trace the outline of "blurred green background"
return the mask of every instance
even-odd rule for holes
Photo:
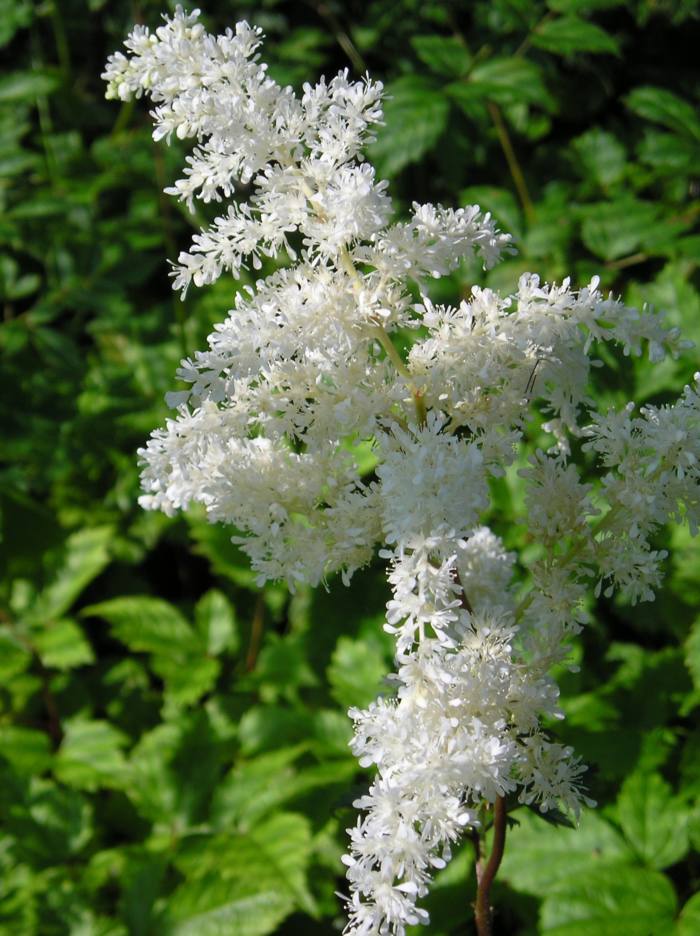
[[[381,564],[357,576],[349,590],[332,580],[328,591],[289,593],[277,585],[260,590],[225,529],[209,526],[196,512],[173,520],[139,510],[136,449],[166,416],[164,399],[181,355],[194,351],[231,306],[236,284],[225,280],[180,302],[170,292],[166,266],[206,217],[190,217],[161,190],[179,175],[184,149],[152,144],[146,106],[105,102],[99,72],[135,21],[157,26],[162,3],[112,0],[0,0],[0,231],[2,478],[0,485],[0,932],[20,936],[243,936],[332,934],[342,928],[340,859],[355,797],[368,781],[349,754],[346,707],[370,702],[391,666],[391,642],[381,630],[386,595]],[[434,298],[456,301],[477,281],[510,290],[524,269],[585,284],[593,273],[631,304],[654,303],[700,345],[700,69],[700,4],[695,0],[376,0],[366,3],[211,0],[204,20],[215,33],[243,17],[265,28],[272,75],[296,86],[347,66],[356,77],[367,71],[387,84],[386,125],[368,154],[391,184],[398,215],[415,199],[453,205],[478,202],[515,235],[519,253],[487,275],[469,267],[436,285]],[[700,930],[700,809],[700,616],[700,558],[686,531],[668,529],[655,545],[671,550],[665,589],[655,603],[629,608],[603,599],[573,653],[581,671],[560,674],[567,720],[557,731],[590,763],[589,791],[599,804],[575,830],[546,823],[523,808],[516,812],[496,889],[496,933],[565,936],[695,936]],[[609,402],[672,400],[697,368],[697,351],[660,366],[610,358],[596,392]],[[429,901],[432,936],[472,934],[473,858],[466,845],[437,880]],[[515,525],[518,485],[502,484],[492,522],[513,548],[525,545],[525,531]]]

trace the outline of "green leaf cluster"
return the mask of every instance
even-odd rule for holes
[[[350,755],[348,709],[390,692],[391,640],[381,631],[386,590],[380,562],[344,586],[290,595],[279,585],[260,588],[226,529],[208,525],[197,512],[173,520],[140,510],[136,450],[163,420],[177,362],[200,345],[244,283],[220,282],[180,303],[170,292],[166,265],[211,214],[190,215],[161,192],[180,172],[184,148],[154,147],[145,108],[104,101],[99,73],[132,24],[132,5],[98,0],[0,0],[0,413],[3,441],[0,500],[0,931],[19,936],[266,936],[324,936],[341,928],[342,852],[356,797],[368,780]],[[368,3],[212,2],[205,13],[214,32],[244,17],[264,27],[272,76],[297,86],[344,67],[382,79],[387,87],[386,120],[367,154],[391,183],[398,215],[412,202],[479,203],[515,236],[518,253],[489,274],[468,266],[434,287],[435,301],[456,301],[476,283],[510,290],[525,269],[584,283],[593,275],[632,305],[653,304],[700,344],[700,131],[696,0],[372,0]],[[700,556],[685,531],[666,530],[657,539],[671,553],[667,584],[655,603],[631,609],[601,598],[575,651],[576,669],[559,673],[567,719],[555,730],[590,763],[589,792],[599,803],[574,830],[515,808],[505,860],[493,894],[500,933],[690,935],[700,931],[700,730]],[[671,400],[695,368],[688,358],[650,369],[644,361],[611,362],[592,390],[609,403]],[[467,841],[435,883],[429,902],[434,936],[469,933],[474,884],[472,845]],[[511,546],[528,549],[524,530],[512,523],[520,497],[516,475],[509,475],[493,488],[498,510],[490,520]],[[155,27],[162,2],[144,0],[137,15]]]

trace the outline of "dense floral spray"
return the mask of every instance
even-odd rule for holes
[[[124,100],[147,93],[153,102],[154,137],[196,140],[182,178],[166,191],[192,207],[194,200],[225,202],[223,213],[178,258],[172,272],[174,288],[183,292],[279,256],[283,267],[237,295],[234,307],[210,337],[207,349],[182,362],[178,376],[191,390],[169,395],[176,414],[142,449],[144,507],[170,513],[194,503],[203,505],[211,521],[232,525],[259,578],[316,585],[336,571],[346,580],[380,550],[391,586],[385,628],[396,637],[395,688],[363,710],[350,710],[355,729],[352,746],[363,767],[376,767],[345,857],[349,885],[347,934],[403,936],[406,925],[429,920],[418,902],[466,829],[478,828],[482,809],[510,795],[542,809],[580,809],[584,768],[570,749],[553,741],[542,723],[562,717],[551,669],[567,656],[567,641],[584,623],[583,597],[590,591],[621,592],[632,601],[653,599],[664,554],[651,548],[650,535],[670,518],[687,521],[695,534],[700,520],[700,374],[676,404],[599,412],[589,394],[590,355],[602,341],[657,360],[684,345],[652,310],[637,311],[600,292],[597,278],[578,291],[525,274],[510,297],[476,287],[458,307],[433,305],[426,286],[475,255],[488,268],[513,247],[479,209],[414,204],[408,220],[393,223],[390,196],[361,151],[382,119],[380,82],[350,81],[346,72],[296,93],[273,82],[257,55],[262,32],[242,22],[221,36],[208,35],[198,17],[179,8],[155,33],[138,26],[107,65],[108,96]],[[504,474],[522,448],[529,420],[543,413],[551,447],[536,451],[520,474],[525,490],[525,523],[537,557],[527,565],[483,522],[492,508],[489,479]],[[589,460],[599,467],[597,480],[585,482],[570,449],[574,438]],[[359,468],[370,446],[376,466],[371,478]],[[404,356],[393,339],[398,330],[413,338]]]

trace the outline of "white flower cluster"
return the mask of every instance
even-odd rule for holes
[[[108,95],[125,99],[147,93],[154,103],[155,137],[194,139],[183,178],[167,191],[188,203],[227,200],[225,211],[179,258],[173,285],[182,292],[281,254],[293,263],[239,293],[227,318],[210,337],[207,349],[182,362],[178,375],[191,389],[169,395],[177,414],[142,449],[144,506],[169,513],[199,502],[213,522],[229,523],[262,582],[271,578],[315,585],[336,570],[346,579],[381,550],[392,591],[385,626],[397,639],[396,693],[352,714],[359,763],[377,768],[345,860],[350,885],[348,934],[403,936],[407,925],[428,920],[416,903],[466,827],[476,825],[479,809],[510,793],[545,810],[558,806],[579,810],[583,768],[573,754],[546,735],[542,719],[560,717],[551,666],[566,657],[566,639],[584,623],[583,601],[591,576],[606,593],[619,588],[633,600],[653,598],[663,554],[650,546],[650,535],[669,518],[700,525],[700,401],[697,384],[676,405],[598,414],[589,393],[592,348],[606,340],[635,355],[647,344],[652,361],[684,346],[653,312],[633,310],[600,292],[597,278],[578,292],[525,274],[512,297],[477,288],[458,307],[434,306],[424,285],[476,255],[488,267],[511,247],[486,213],[414,204],[409,221],[391,224],[386,182],[377,181],[361,150],[381,120],[381,84],[339,76],[304,88],[301,97],[271,80],[256,57],[261,32],[242,22],[222,36],[208,36],[197,16],[178,9],[154,34],[139,26],[107,64]],[[489,480],[513,463],[530,417],[543,412],[553,447],[535,453],[521,475],[527,490],[525,524],[541,551],[526,570],[530,589],[518,600],[513,582],[517,558],[483,522],[491,506]],[[598,483],[584,482],[571,453],[571,438],[581,439],[606,472]],[[415,339],[403,357],[391,336],[400,329]],[[360,470],[369,453],[377,465],[372,478]]]

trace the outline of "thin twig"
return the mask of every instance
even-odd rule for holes
[[[514,56],[519,57],[525,54],[532,43],[534,35],[540,30],[542,26],[553,19],[557,15],[555,11],[550,11],[545,14],[539,22],[530,30],[525,38],[514,54]]]
[[[367,64],[348,33],[343,27],[333,10],[324,2],[310,2],[312,6],[320,17],[326,21],[336,41],[348,58],[357,72],[362,73],[367,73]]]
[[[261,645],[264,628],[264,595],[261,593],[257,595],[252,621],[250,638],[245,665],[248,672],[252,671],[255,666]]]
[[[527,185],[499,107],[494,102],[488,101],[487,106],[508,165],[511,176],[527,219],[531,221],[534,216],[534,207],[528,190]]]

